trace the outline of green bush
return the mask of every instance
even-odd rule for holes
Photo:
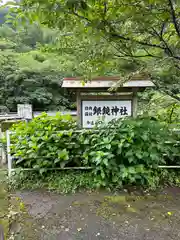
[[[95,129],[78,131],[76,124],[71,117],[58,115],[55,117],[49,117],[45,114],[27,123],[21,123],[14,126],[13,131],[15,131],[12,137],[12,152],[18,159],[14,161],[15,167],[32,168],[38,169],[41,173],[45,173],[48,168],[89,166],[93,167],[92,173],[94,176],[94,182],[98,187],[103,186],[111,186],[127,184],[133,184],[154,185],[155,179],[153,171],[158,165],[173,164],[175,160],[174,155],[179,153],[179,148],[172,143],[177,140],[177,136],[168,129],[167,125],[159,122],[148,119],[127,119],[109,122],[109,124],[97,126]],[[165,143],[169,140],[170,144]]]
[[[73,158],[73,154],[71,154],[71,149],[69,150],[67,149],[71,143],[73,137],[72,134],[74,129],[76,129],[76,124],[71,116],[62,116],[58,114],[54,117],[48,116],[45,113],[27,123],[26,122],[22,122],[13,126],[12,130],[13,132],[11,139],[11,151],[14,156],[19,158],[14,163],[17,167],[32,168],[41,168],[41,172],[42,171],[49,167],[63,167],[67,164],[71,162]]]
[[[175,159],[174,155],[179,153],[179,148],[174,144],[178,137],[170,131],[166,125],[159,122],[147,119],[142,119],[130,119],[115,121],[113,121],[106,126],[101,126],[101,129],[95,134],[89,136],[89,144],[84,153],[85,164],[94,166],[95,177],[98,183],[105,186],[111,183],[127,184],[131,183],[150,184],[149,182],[152,178],[153,173],[152,170],[157,169],[158,165],[166,165],[168,160],[170,164],[174,163]],[[169,144],[165,143],[168,141],[170,142]],[[176,158],[176,165],[178,162]]]

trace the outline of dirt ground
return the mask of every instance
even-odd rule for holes
[[[11,239],[20,240],[20,239],[33,240],[98,240],[102,239],[117,240],[180,240],[180,188],[169,188],[155,194],[145,194],[144,196],[136,191],[131,194],[125,191],[114,194],[107,192],[101,192],[81,193],[64,196],[52,193],[41,191],[30,191],[18,192],[12,195],[12,199],[20,199],[22,207],[24,207],[24,213],[16,222],[11,225]]]

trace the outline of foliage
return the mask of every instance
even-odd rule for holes
[[[18,58],[21,56],[9,54],[4,56],[4,52],[1,56],[1,63],[0,80],[1,86],[0,103],[2,111],[6,111],[2,107],[2,106],[7,108],[6,112],[7,111],[17,111],[17,104],[22,103],[31,103],[34,110],[56,110],[60,110],[70,108],[71,102],[67,93],[67,92],[61,89],[62,78],[62,74],[52,69],[50,70],[51,66],[44,68],[43,63],[41,64],[35,61],[30,63],[28,67],[19,67]],[[26,55],[28,56],[24,56],[24,65],[27,61],[27,65],[31,59],[31,55]],[[39,70],[33,69],[32,63],[36,65],[36,68],[39,67]]]
[[[169,124],[178,124],[180,119],[180,102],[175,99],[174,99],[166,94],[162,93],[158,91],[151,90],[147,90],[144,92],[139,94],[138,114],[140,115],[147,116],[154,118],[162,122],[165,122]]]
[[[21,166],[29,168],[41,168],[41,173],[45,171],[46,168],[51,167],[63,167],[68,164],[75,161],[75,157],[73,153],[71,153],[71,149],[75,141],[73,141],[72,132],[76,125],[70,116],[62,116],[58,114],[54,117],[47,116],[46,114],[43,114],[38,117],[34,118],[30,123],[22,122],[14,126],[12,130],[16,132],[12,136],[12,141],[14,144],[12,147],[12,151],[16,157],[20,157],[20,159],[16,161],[17,166]]]
[[[178,154],[178,148],[172,146],[174,144],[167,145],[165,141],[175,142],[175,136],[171,134],[166,125],[158,122],[147,119],[128,119],[123,121],[112,122],[109,126],[103,129],[95,135],[91,136],[89,140],[89,144],[84,154],[85,160],[87,164],[92,164],[95,168],[95,175],[101,184],[105,185],[109,182],[135,183],[139,182],[143,184],[148,181],[149,177],[152,173],[152,172],[148,170],[156,169],[158,165],[166,165],[166,160],[164,154],[173,164],[173,154]]]
[[[61,36],[57,42],[57,49],[72,54],[73,50],[79,61],[80,67],[86,69],[90,78],[93,74],[98,75],[108,69],[106,72],[117,72],[117,66],[121,65],[122,60],[132,63],[135,67],[136,73],[146,72],[149,78],[153,80],[157,87],[175,98],[179,100],[179,83],[180,59],[179,55],[180,43],[180,29],[178,16],[180,12],[180,5],[179,1],[165,0],[153,0],[149,1],[137,0],[91,0],[85,1],[69,0],[47,1],[24,0],[20,2],[20,6],[13,9],[16,14],[18,20],[25,23],[28,21],[37,22],[53,28],[60,28],[64,33],[64,41]],[[125,80],[132,76],[132,73],[126,74]]]
[[[70,117],[58,115],[55,117],[49,117],[45,114],[27,123],[16,124],[13,129],[15,132],[12,137],[12,153],[19,159],[14,160],[15,167],[32,168],[39,170],[41,174],[47,173],[47,168],[53,168],[58,167],[63,169],[65,167],[93,167],[94,180],[97,186],[103,186],[129,184],[150,184],[153,178],[153,169],[157,169],[157,165],[164,165],[167,163],[174,164],[174,154],[179,154],[179,147],[175,146],[176,135],[171,133],[166,124],[161,123],[147,119],[128,119],[112,122],[107,125],[97,125],[98,129],[78,131],[77,127]],[[167,140],[171,144],[166,144]],[[176,158],[176,165],[178,163]]]
[[[48,172],[48,174],[42,176],[36,172],[32,172],[30,175],[29,172],[25,172],[15,173],[15,174],[10,180],[10,185],[9,185],[11,190],[22,189],[47,189],[53,191],[55,191],[61,193],[73,193],[80,190],[86,190],[95,189],[96,187],[94,180],[94,176],[91,172],[73,171],[60,171],[55,172]]]
[[[0,169],[0,207],[1,205],[0,212],[0,217],[1,215],[0,222],[0,236],[2,236],[2,227],[3,227],[5,235],[5,237],[7,237],[9,230],[9,220],[7,216],[8,214],[9,202],[8,204],[9,198],[7,180],[7,172],[4,170]]]
[[[0,28],[0,68],[1,66],[0,75],[1,90],[0,99],[0,111],[17,111],[17,103],[31,103],[35,111],[58,110],[71,109],[71,107],[74,102],[74,98],[72,94],[61,88],[62,80],[64,76],[68,76],[72,74],[76,74],[70,57],[68,58],[60,56],[55,53],[43,53],[40,49],[39,45],[44,46],[52,43],[59,33],[58,31],[40,27],[39,25],[32,25],[24,27],[20,27],[15,29],[4,24]]]
[[[65,194],[72,193],[83,190],[96,190],[99,186],[96,181],[92,172],[72,170],[64,171],[57,171],[49,172],[44,175],[42,175],[35,171],[30,174],[26,170],[26,172],[21,171],[21,172],[16,171],[13,175],[9,180],[9,190],[13,191],[19,189],[23,190],[28,189],[45,189],[56,192]],[[169,170],[163,169],[158,170],[148,171],[148,176],[145,177],[148,178],[148,183],[145,185],[141,185],[142,188],[147,187],[152,190],[154,190],[162,186],[180,186],[179,170],[176,171],[168,169]],[[118,183],[114,184],[110,183],[105,187],[115,192],[115,191],[121,189],[122,186]],[[129,181],[126,187],[130,186]]]

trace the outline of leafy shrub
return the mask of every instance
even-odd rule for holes
[[[72,133],[75,128],[76,130],[76,124],[74,120],[69,116],[62,116],[58,114],[54,117],[47,116],[47,114],[43,114],[27,123],[26,122],[22,122],[13,126],[12,131],[14,131],[14,134],[12,134],[11,142],[12,142],[11,148],[12,154],[20,159],[15,161],[16,166],[19,166],[27,168],[42,168],[42,169],[50,167],[64,166],[72,160],[73,155],[70,150],[69,144],[71,144],[72,138]]]
[[[13,142],[12,147],[12,151],[18,159],[13,163],[18,167],[31,168],[40,169],[41,174],[46,172],[46,168],[88,166],[93,167],[94,181],[97,187],[104,186],[120,186],[124,184],[133,184],[154,185],[155,177],[153,171],[160,165],[165,165],[167,162],[171,164],[176,160],[177,165],[177,159],[174,159],[174,154],[180,153],[178,147],[173,144],[176,140],[176,135],[171,133],[166,124],[148,119],[128,119],[113,121],[108,124],[97,126],[97,129],[89,130],[85,129],[80,132],[71,117],[58,115],[55,117],[49,117],[45,114],[27,123],[22,123],[14,126],[15,133],[12,138]],[[165,144],[168,140],[171,144]]]
[[[102,129],[95,134],[89,136],[89,144],[84,153],[85,163],[95,167],[94,169],[95,177],[100,185],[106,186],[109,182],[122,184],[131,183],[149,184],[148,179],[151,179],[152,169],[157,169],[157,165],[166,165],[167,160],[171,163],[175,162],[174,155],[179,153],[179,149],[174,146],[173,142],[176,142],[176,137],[167,127],[167,125],[159,122],[147,119],[125,119],[127,120],[114,121],[110,123],[106,127],[102,126]],[[169,145],[165,142],[170,141]]]

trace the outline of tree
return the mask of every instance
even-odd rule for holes
[[[180,104],[174,99],[166,94],[160,92],[149,89],[142,93],[138,93],[139,97],[138,115],[143,115],[144,117],[149,116],[147,117],[152,117],[153,119],[157,119],[161,121],[161,122],[165,122],[169,124],[173,123],[174,124],[179,124],[180,114]]]
[[[71,104],[71,101],[68,94],[61,88],[63,73],[54,69],[50,66],[46,67],[43,63],[40,63],[36,60],[32,61],[31,56],[23,55],[25,56],[18,56],[18,54],[8,53],[3,52],[3,55],[1,52],[1,60],[0,81],[1,85],[0,92],[0,103],[1,107],[5,106],[11,111],[17,111],[17,103],[29,103],[33,104],[34,110],[60,110],[70,108]],[[26,64],[30,63],[28,67],[23,66],[23,64],[20,64],[21,60],[22,57]],[[34,64],[38,65],[39,69],[35,68]]]
[[[61,88],[62,81],[63,77],[71,75],[73,66],[72,61],[64,56],[64,58],[54,53],[42,53],[38,44],[44,46],[50,44],[50,40],[55,32],[54,30],[46,29],[32,26],[24,28],[14,29],[4,24],[0,29],[0,97],[0,111],[17,111],[17,103],[30,103],[33,105],[33,109],[42,111],[49,110],[57,110],[70,109],[74,102],[73,95],[68,93],[67,91]],[[26,31],[28,35],[24,34]]]
[[[71,32],[72,35],[64,38],[70,38],[77,43],[80,50],[81,56],[85,59],[84,63],[91,74],[98,74],[102,69],[107,68],[101,66],[108,66],[110,72],[116,71],[116,66],[123,61],[131,61],[135,67],[133,71],[137,73],[145,72],[154,82],[158,88],[180,101],[180,83],[180,21],[179,17],[180,11],[180,2],[177,0],[86,0],[59,0],[51,1],[45,0],[41,1],[29,0],[22,0],[19,8],[14,9],[19,19],[35,21],[39,20],[41,23],[51,27],[56,27],[67,33]],[[85,47],[87,42],[90,49]],[[132,73],[125,78],[131,77]],[[96,67],[98,61],[100,66]],[[89,60],[89,54],[92,58]]]

